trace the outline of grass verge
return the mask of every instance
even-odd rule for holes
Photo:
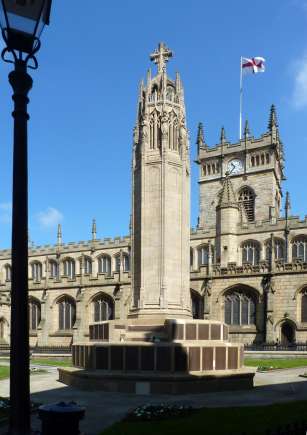
[[[0,366],[0,380],[5,379],[9,377],[10,370],[9,366]]]
[[[300,401],[281,404],[276,404],[267,406],[247,407],[219,408],[203,408],[191,416],[161,421],[137,422],[133,422],[123,421],[115,424],[101,433],[101,435],[154,435],[158,434],[169,435],[185,435],[188,433],[206,433],[212,435],[236,435],[245,432],[251,435],[259,435],[265,433],[266,429],[278,429],[276,427],[306,420],[306,415],[307,401]]]
[[[302,358],[284,359],[257,359],[245,358],[244,361],[244,365],[246,366],[257,367],[272,367],[276,369],[296,368],[297,367],[307,367],[307,359]]]
[[[31,364],[35,364],[42,365],[60,367],[67,367],[72,366],[72,363],[71,358],[56,359],[48,358],[31,358],[30,361]]]

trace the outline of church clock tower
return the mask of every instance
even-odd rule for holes
[[[153,78],[149,69],[146,86],[141,81],[139,94],[137,120],[134,133],[132,172],[132,286],[133,298],[130,317],[191,317],[189,281],[189,244],[190,222],[190,170],[188,137],[186,124],[183,88],[178,73],[173,81],[167,76],[166,63],[174,54],[161,42],[150,58],[157,66],[157,74]]]

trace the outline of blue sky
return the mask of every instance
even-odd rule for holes
[[[41,50],[38,55],[39,69],[33,73],[34,87],[30,94],[29,155],[29,222],[31,238],[37,245],[56,242],[56,223],[62,222],[64,242],[90,239],[91,219],[96,217],[98,237],[109,237],[128,234],[131,194],[131,155],[132,131],[135,120],[138,83],[150,65],[149,56],[159,41],[164,41],[176,54],[167,67],[171,77],[179,70],[184,85],[191,146],[191,162],[195,157],[195,141],[198,121],[204,122],[206,141],[210,146],[218,142],[221,125],[225,126],[227,137],[232,141],[238,140],[239,94],[239,70],[240,56],[262,56],[266,58],[266,73],[245,78],[244,117],[249,119],[252,134],[257,137],[266,130],[271,102],[277,106],[281,137],[285,146],[287,179],[283,187],[291,193],[292,212],[303,217],[306,211],[307,154],[307,0],[260,0],[256,2],[216,0],[158,1],[153,3],[137,0],[105,2],[100,0],[91,0],[87,8],[82,0],[54,0],[50,27],[44,31]],[[10,218],[12,163],[12,147],[11,90],[6,78],[11,66],[0,63],[0,248],[9,247],[11,235]],[[198,213],[197,167],[193,163],[192,194],[192,225],[195,226]]]

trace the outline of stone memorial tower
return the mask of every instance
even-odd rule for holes
[[[93,322],[89,326],[89,341],[73,344],[73,364],[75,368],[59,370],[60,381],[88,388],[94,387],[109,391],[121,391],[145,394],[164,393],[176,394],[202,392],[224,389],[243,389],[252,387],[254,373],[243,367],[243,345],[228,342],[229,329],[222,321],[192,319],[189,277],[190,245],[189,241],[190,223],[190,175],[189,148],[185,117],[183,90],[179,74],[173,82],[166,74],[166,63],[173,53],[161,42],[151,57],[158,67],[157,75],[152,78],[149,70],[146,86],[141,82],[138,104],[137,122],[134,131],[132,174],[132,219],[131,232],[132,254],[132,293],[131,304],[127,318]],[[220,215],[226,214],[232,206],[230,181],[227,177],[220,205]]]
[[[130,316],[135,317],[191,317],[189,282],[190,278],[189,261],[190,205],[190,175],[189,146],[186,122],[183,89],[178,73],[174,82],[167,76],[166,63],[173,53],[161,42],[150,58],[157,64],[157,75],[152,77],[149,69],[146,86],[141,81],[139,95],[136,125],[134,131],[132,174],[132,280],[133,302]]]

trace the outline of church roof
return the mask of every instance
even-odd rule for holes
[[[226,207],[230,206],[234,207],[234,206],[238,207],[238,204],[234,190],[229,174],[226,174],[226,176],[223,182],[223,185],[221,193],[220,193],[218,206],[221,207]]]

